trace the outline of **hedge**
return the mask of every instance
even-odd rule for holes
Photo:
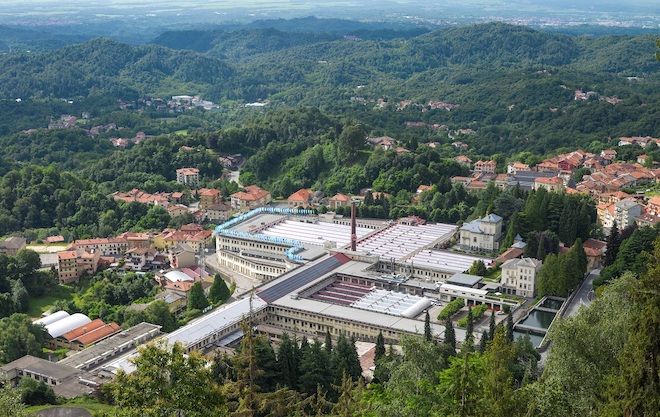
[[[439,312],[438,319],[440,321],[445,321],[450,318],[460,310],[465,305],[465,301],[461,298],[457,298],[446,305],[440,313]]]

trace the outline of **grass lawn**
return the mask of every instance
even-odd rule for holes
[[[175,134],[180,135],[187,136],[188,134],[188,130],[186,129],[182,129],[184,130],[179,130],[174,132]]]
[[[48,294],[41,297],[30,299],[30,307],[28,311],[28,316],[35,318],[41,317],[41,314],[50,309],[55,301],[62,299],[69,301],[73,300],[73,290],[71,287],[63,285],[58,285]]]

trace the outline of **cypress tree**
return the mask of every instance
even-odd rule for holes
[[[381,359],[385,356],[386,350],[385,345],[384,338],[381,331],[378,335],[376,343],[375,351],[374,356],[374,362],[376,366],[380,360]]]
[[[485,329],[482,333],[482,334],[478,349],[479,353],[484,353],[486,349],[487,343],[489,339],[489,335],[487,331]]]
[[[514,339],[514,331],[513,318],[511,313],[509,313],[506,320],[505,337],[508,343],[513,343]]]
[[[502,253],[509,249],[514,242],[514,239],[518,232],[518,221],[519,215],[516,211],[510,219],[506,234],[501,243],[500,248],[500,253]]]
[[[539,237],[538,247],[537,252],[535,256],[535,258],[544,261],[547,255],[546,244],[546,237],[542,234],[540,234]]]
[[[604,266],[608,266],[614,263],[616,259],[619,249],[621,243],[618,228],[617,222],[615,220],[608,236],[606,244],[606,251],[604,259]]]
[[[473,317],[471,305],[468,309],[467,319],[466,336],[465,340],[462,346],[461,350],[465,352],[472,352],[474,349],[473,321]]]
[[[325,337],[324,346],[325,349],[328,354],[331,354],[333,346],[332,345],[332,341],[331,336],[329,330],[327,330],[326,333]]]
[[[445,331],[444,342],[451,350],[454,355],[456,352],[456,339],[455,330],[452,322],[450,318],[447,318],[445,325]]]
[[[495,315],[495,311],[496,310],[492,309],[490,318],[488,335],[488,339],[491,340],[494,336],[496,324]]]
[[[424,334],[425,340],[430,342],[432,339],[432,333],[430,323],[430,316],[428,311],[427,309],[425,316]]]

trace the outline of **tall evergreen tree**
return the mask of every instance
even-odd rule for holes
[[[381,331],[378,335],[376,342],[375,350],[374,355],[374,361],[376,365],[385,355],[386,353],[384,338]]]
[[[472,308],[470,305],[468,308],[466,334],[465,340],[462,345],[461,350],[463,352],[473,352],[474,350],[473,320]]]
[[[615,220],[608,236],[606,244],[606,251],[603,263],[605,267],[613,264],[616,259],[619,249],[621,243],[618,228],[617,222]]]
[[[500,246],[500,253],[502,253],[509,249],[514,242],[514,238],[518,233],[518,227],[519,215],[516,211],[510,219],[508,224],[507,231],[504,237]]]
[[[211,302],[216,303],[224,303],[230,296],[230,292],[228,287],[226,283],[220,274],[215,274],[213,283],[210,288],[208,297]]]
[[[325,334],[324,347],[325,349],[328,354],[331,354],[333,348],[331,336],[331,335],[328,329]]]
[[[445,325],[444,344],[448,346],[451,352],[455,355],[456,351],[456,339],[455,330],[452,322],[450,318],[447,318]]]
[[[480,341],[478,349],[479,354],[480,353],[484,353],[486,349],[487,344],[489,340],[489,335],[487,331],[483,330]]]
[[[505,332],[505,336],[508,343],[513,343],[514,341],[514,329],[512,313],[510,311],[507,315]]]
[[[197,309],[202,310],[209,305],[208,301],[205,296],[201,281],[196,281],[192,286],[189,292],[187,308],[189,310]]]
[[[565,246],[571,246],[576,238],[576,234],[578,213],[578,208],[575,199],[571,198],[565,198],[565,202],[560,221],[558,235],[561,241],[564,242]]]
[[[281,386],[282,376],[281,368],[277,361],[274,349],[268,340],[263,337],[257,337],[255,341],[254,351],[257,368],[261,371],[257,374],[255,382],[261,392],[272,392]]]
[[[433,336],[432,334],[430,322],[430,318],[429,311],[427,310],[425,315],[424,336],[426,341],[431,341]]]
[[[494,336],[496,324],[495,315],[495,310],[493,309],[492,308],[491,312],[489,324],[488,337],[491,341]]]
[[[287,332],[282,334],[277,354],[278,363],[282,373],[282,381],[284,385],[294,390],[298,387],[299,370],[300,364],[297,343],[290,338]]]
[[[357,351],[353,340],[347,338],[343,332],[342,332],[337,340],[337,344],[333,350],[332,355],[331,362],[335,377],[335,384],[340,385],[342,376],[345,373],[355,381],[361,376],[362,371]]]
[[[329,358],[326,351],[322,347],[322,343],[317,339],[315,339],[305,350],[303,354],[300,370],[300,374],[299,384],[301,391],[311,395],[317,392],[317,386],[320,386],[324,393],[331,392],[333,379],[332,371],[335,370],[331,367]]]

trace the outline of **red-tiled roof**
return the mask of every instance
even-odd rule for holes
[[[305,202],[309,201],[309,197],[313,195],[313,191],[308,189],[301,189],[289,196],[288,200],[291,201],[296,201]]]

